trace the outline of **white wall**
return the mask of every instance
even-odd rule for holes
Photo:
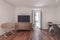
[[[42,8],[42,28],[44,29],[48,29],[48,24],[47,23],[51,21],[51,22],[56,23],[56,11],[57,13],[56,8]]]
[[[15,22],[18,22],[18,15],[30,15],[30,23],[32,23],[32,9],[31,8],[21,7],[17,7],[15,10]]]
[[[15,8],[12,6],[6,3],[2,0],[0,0],[0,34],[1,36],[4,32],[1,27],[2,22],[3,23],[10,22],[14,22],[14,18],[15,16],[14,11],[15,13]]]
[[[60,5],[58,8],[57,6],[57,11],[56,16],[57,14],[56,18],[57,16],[57,22],[56,20],[57,24],[60,24]]]

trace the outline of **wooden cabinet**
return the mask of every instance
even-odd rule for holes
[[[32,23],[22,22],[18,23],[16,23],[16,30],[31,30],[32,28]]]

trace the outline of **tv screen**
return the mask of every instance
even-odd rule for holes
[[[19,15],[18,18],[18,22],[30,22],[30,16],[28,15]]]

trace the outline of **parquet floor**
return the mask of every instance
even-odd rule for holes
[[[53,34],[46,31],[42,31],[42,40],[56,40],[56,36],[53,35]]]
[[[18,32],[16,34],[12,35],[11,35],[6,38],[4,36],[0,37],[0,40],[32,40],[32,34],[31,36],[32,32],[30,31],[22,31]]]
[[[14,35],[12,34],[6,38],[4,36],[0,37],[0,40],[32,40],[33,37],[32,36],[33,31],[21,31],[19,32],[18,32],[15,34]],[[43,31],[42,29],[41,34],[42,32],[41,38],[42,36],[42,40],[60,40],[60,39],[57,39],[57,37],[50,33],[46,31]]]

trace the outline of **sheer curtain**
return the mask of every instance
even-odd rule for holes
[[[37,28],[41,28],[41,10],[33,10],[33,26]]]

